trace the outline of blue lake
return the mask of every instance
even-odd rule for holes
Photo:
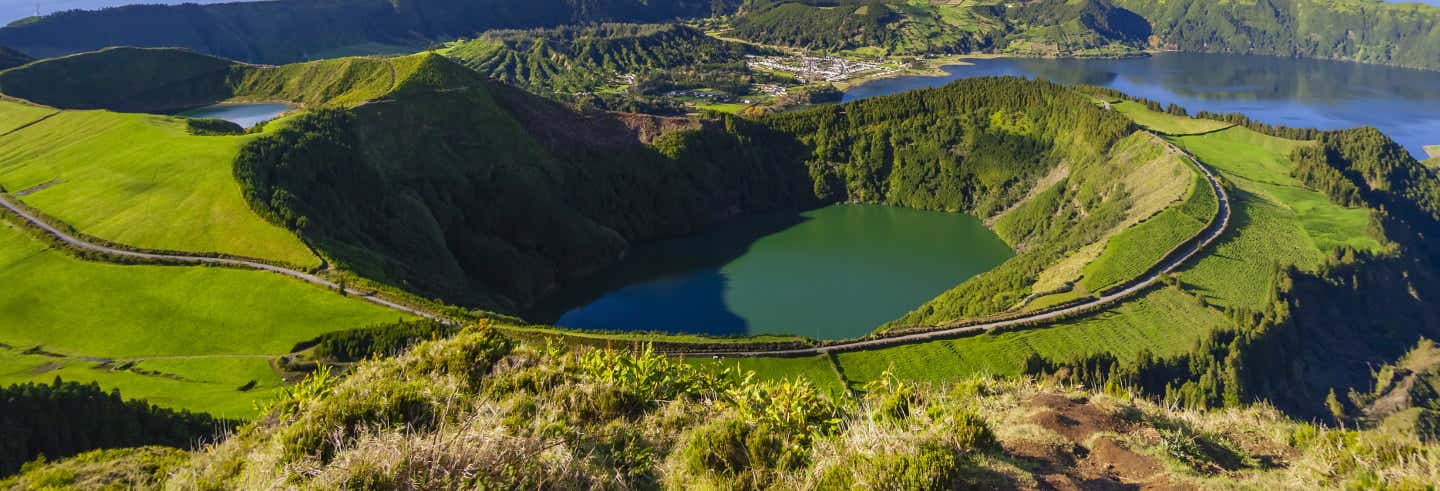
[[[1008,246],[978,220],[967,215],[868,205],[836,205],[806,212],[758,216],[715,227],[699,235],[637,246],[622,262],[552,296],[527,317],[569,328],[722,334],[796,334],[831,340],[865,335],[978,273],[990,270],[1013,255]]]
[[[1195,112],[1243,113],[1261,122],[1304,128],[1337,129],[1369,125],[1380,129],[1420,157],[1424,146],[1440,144],[1440,73],[1352,63],[1257,56],[1166,53],[1143,58],[1113,60],[975,59],[974,64],[944,67],[945,76],[915,76],[878,80],[854,87],[845,94],[845,101],[941,85],[957,79],[986,76],[1020,76],[1047,79],[1066,84],[1088,84],[1108,87],[1166,104],[1177,104]]]
[[[271,120],[292,109],[294,106],[282,103],[228,103],[204,107],[180,113],[181,116],[196,118],[211,118],[231,121],[247,129],[263,122]]]

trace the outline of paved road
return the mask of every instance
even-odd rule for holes
[[[153,253],[130,251],[87,242],[63,231],[38,218],[12,201],[12,196],[0,192],[0,206],[59,240],[76,248],[103,253],[109,255],[149,260],[204,265],[214,265],[266,271],[284,275],[333,290],[338,290],[339,286],[335,283],[312,274],[301,271],[250,260],[187,255],[179,253]],[[452,320],[435,313],[393,302],[372,294],[352,293],[353,296],[377,305],[408,314],[448,322]]]
[[[1128,287],[1102,296],[1092,301],[1062,309],[1029,316],[961,327],[943,328],[916,333],[807,348],[753,351],[686,353],[688,357],[801,357],[872,349],[965,336],[995,329],[1053,321],[1068,316],[1121,302],[1142,292],[1155,284],[1165,275],[1172,272],[1218,238],[1228,227],[1231,214],[1229,199],[1219,181],[1211,171],[1192,156],[1178,149],[1206,178],[1218,199],[1217,215],[1211,226],[1199,233],[1199,240],[1191,240],[1190,246],[1173,251],[1146,275],[1132,281]]]

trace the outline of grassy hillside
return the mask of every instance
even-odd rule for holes
[[[89,235],[141,248],[236,254],[313,267],[320,262],[293,234],[263,221],[248,208],[232,175],[231,163],[242,145],[262,135],[224,136],[191,136],[182,118],[97,111],[65,111],[43,110],[22,104],[0,101],[0,111],[29,119],[31,124],[0,135],[0,185],[29,205]]]
[[[339,0],[323,2],[299,2],[224,3],[209,5],[138,5],[94,11],[59,12],[30,22],[0,28],[0,43],[43,57],[90,51],[110,46],[181,47],[233,59],[264,63],[283,63],[306,60],[333,53],[407,50],[413,51],[435,41],[452,39],[491,29],[551,27],[556,25],[601,22],[658,22],[679,18],[708,16],[731,7],[727,2],[672,0],[644,2],[630,0],[532,1],[502,0],[467,1],[455,0]]]
[[[294,344],[324,332],[357,327],[399,317],[391,311],[270,273],[201,267],[123,266],[83,261],[47,247],[27,233],[7,223],[0,226],[0,271],[4,271],[8,286],[0,292],[0,385],[26,381],[48,382],[57,376],[76,381],[94,381],[162,406],[204,411],[231,417],[253,416],[251,401],[267,398],[281,386],[281,379],[270,367],[268,358],[288,352]],[[99,365],[105,359],[137,361],[132,367],[122,363]],[[254,380],[253,390],[236,390]]]
[[[806,382],[756,382],[734,372],[715,372],[644,353],[574,350],[515,345],[483,330],[420,346],[396,359],[366,363],[342,380],[315,377],[271,409],[274,415],[145,479],[121,470],[160,460],[152,454],[128,452],[84,456],[48,466],[33,466],[11,480],[19,484],[95,482],[101,474],[179,488],[382,487],[418,482],[437,487],[555,487],[559,488],[708,486],[733,489],[892,486],[904,489],[1009,488],[1092,485],[1182,487],[1286,487],[1293,482],[1326,488],[1422,486],[1440,476],[1438,448],[1400,431],[1331,429],[1290,420],[1265,406],[1209,412],[1162,407],[1119,390],[1102,393],[1020,379],[965,378],[941,384],[913,384],[886,377],[857,395],[821,392]]]

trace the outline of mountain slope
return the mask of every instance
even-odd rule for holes
[[[10,48],[4,46],[0,46],[0,70],[15,67],[32,61],[32,58],[25,54]]]
[[[408,47],[410,51],[436,40],[451,39],[490,29],[546,27],[565,24],[612,21],[656,22],[677,18],[709,16],[726,3],[695,0],[666,0],[650,2],[631,0],[549,0],[535,1],[503,0],[332,0],[328,1],[228,3],[205,5],[137,5],[94,11],[59,12],[30,22],[0,28],[0,45],[8,45],[37,56],[47,57],[117,46],[181,47],[237,60],[271,63],[292,62],[322,55],[325,51],[377,44]]]

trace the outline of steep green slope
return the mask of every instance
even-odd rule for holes
[[[620,21],[655,22],[687,17],[705,17],[727,9],[727,3],[690,0],[639,1],[631,0],[482,0],[337,0],[297,2],[242,2],[207,5],[139,5],[95,11],[64,11],[29,22],[0,28],[0,43],[39,56],[47,57],[94,50],[110,46],[181,47],[233,59],[267,63],[280,63],[304,60],[332,51],[379,45],[419,48],[435,40],[451,39],[490,29],[546,27],[565,24]]]
[[[1440,69],[1440,7],[1412,2],[1390,2],[1367,0],[1265,0],[1225,2],[1206,0],[1115,0],[1115,4],[1133,11],[1148,20],[1155,33],[1154,46],[1187,51],[1266,54],[1271,55],[1335,59],[1434,70]]]
[[[431,56],[389,98],[346,111],[319,111],[302,116],[272,136],[252,142],[241,153],[235,170],[252,204],[263,215],[300,233],[344,267],[430,295],[512,311],[524,306],[565,279],[615,260],[633,241],[678,235],[745,212],[810,206],[809,182],[784,141],[768,144],[769,133],[741,120],[704,122],[636,116],[582,116],[544,100],[485,80],[443,57]],[[645,146],[639,134],[666,132]]]

